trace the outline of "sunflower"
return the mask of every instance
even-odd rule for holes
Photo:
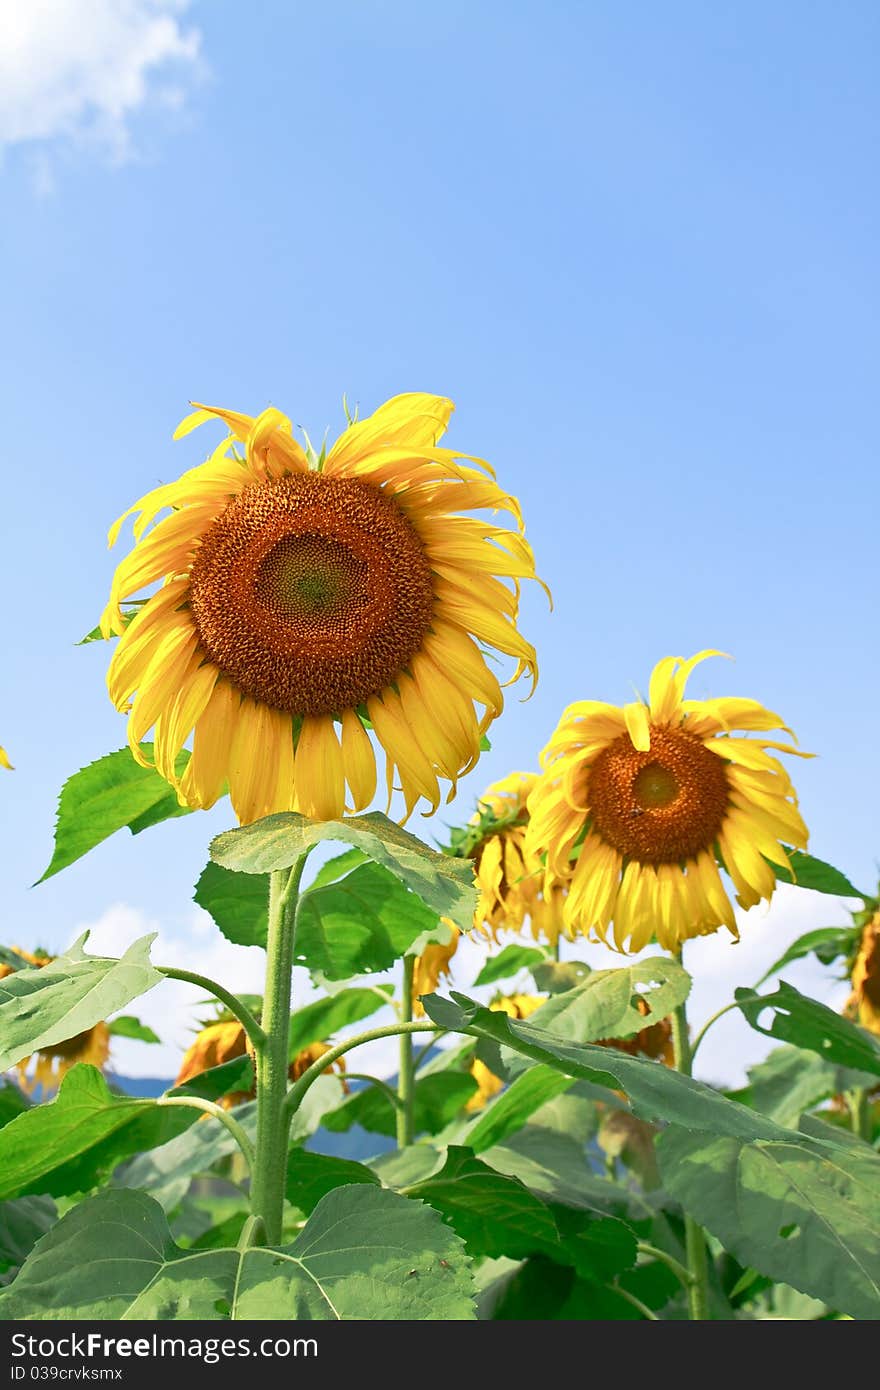
[[[880,1035],[880,910],[877,910],[862,930],[858,951],[851,971],[852,992],[843,1012],[871,1032]]]
[[[46,1096],[58,1089],[66,1073],[79,1062],[87,1063],[103,1070],[109,1060],[110,1048],[110,1032],[106,1023],[102,1021],[68,1039],[46,1046],[18,1062],[16,1067],[20,1084],[26,1092],[32,1093],[38,1086]],[[25,964],[37,968],[48,965],[55,958],[39,950],[32,954],[17,946],[12,948]],[[15,972],[16,967],[0,962],[0,980]]]
[[[458,948],[462,934],[460,930],[450,922],[443,918],[450,931],[449,940],[445,943],[430,943],[415,959],[412,980],[412,1008],[415,1019],[424,1016],[424,1009],[420,1001],[420,996],[433,993],[437,988],[441,978],[451,976],[450,963]]]
[[[1,767],[7,770],[14,770],[9,757],[4,747],[0,746],[0,767]]]
[[[562,922],[562,886],[544,871],[540,858],[527,846],[528,798],[538,781],[537,773],[516,772],[489,786],[479,799],[478,808],[467,827],[453,834],[453,852],[459,857],[469,857],[474,861],[476,882],[479,895],[474,919],[476,928],[496,938],[501,930],[519,931],[528,917],[532,936],[537,940],[542,936],[555,945]]]
[[[136,513],[134,550],[118,565],[101,625],[104,636],[122,635],[108,671],[108,689],[116,708],[129,712],[127,737],[136,760],[147,763],[141,741],[152,728],[155,764],[186,805],[209,808],[227,788],[240,822],[291,809],[322,820],[342,816],[347,782],[351,810],[363,810],[375,796],[377,767],[372,735],[383,752],[389,803],[396,769],[408,816],[422,797],[433,813],[441,802],[440,778],[452,784],[477,763],[483,733],[502,709],[502,692],[484,656],[490,648],[516,660],[511,680],[537,672],[534,648],[517,631],[519,580],[536,577],[518,503],[496,485],[488,464],[437,446],[453,410],[452,402],[426,394],[395,396],[368,418],[350,424],[324,458],[306,453],[292,435],[290,420],[272,408],[255,418],[202,406],[180,424],[176,438],[215,416],[232,432],[205,463],[141,498],[110,530],[112,546],[126,517]],[[516,531],[460,513],[500,509],[515,517]],[[192,734],[192,755],[181,772],[177,757]],[[121,604],[157,584],[161,586],[125,612]]]
[[[184,1055],[174,1086],[180,1086],[207,1070],[252,1053],[244,1028],[237,1020],[222,1020],[204,1026]],[[288,1074],[291,1081],[297,1080],[311,1065],[330,1050],[329,1044],[315,1042],[301,1050],[290,1064]],[[220,1103],[227,1109],[256,1098],[256,1088],[250,1090],[229,1092]],[[326,1070],[331,1074],[335,1071],[343,1077],[345,1070],[345,1060],[341,1057]],[[348,1087],[343,1079],[343,1089],[347,1091]]]
[[[773,865],[791,867],[785,845],[805,849],[808,835],[787,770],[769,750],[806,757],[790,744],[737,736],[738,732],[789,731],[779,717],[754,700],[732,697],[701,700],[684,699],[686,680],[699,661],[719,653],[706,651],[686,660],[676,656],[659,661],[651,676],[648,703],[639,700],[621,708],[591,700],[569,705],[542,756],[543,776],[529,799],[529,849],[546,857],[547,872],[569,882],[563,915],[568,934],[595,931],[604,942],[613,923],[613,946],[638,952],[655,936],[664,949],[675,950],[688,937],[712,933],[724,925],[738,938],[733,908],[719,873],[719,862],[733,883],[738,903],[746,909],[772,897],[776,881]]]

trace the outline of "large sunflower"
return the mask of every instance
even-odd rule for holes
[[[135,547],[117,568],[101,626],[104,635],[122,634],[107,676],[116,708],[129,711],[128,739],[136,759],[145,761],[141,741],[152,727],[155,765],[187,805],[210,807],[227,788],[240,822],[291,809],[325,820],[343,814],[347,782],[352,810],[363,810],[376,794],[376,764],[370,730],[385,754],[389,800],[396,768],[408,815],[421,797],[434,812],[441,801],[439,778],[455,782],[477,762],[482,734],[502,709],[502,691],[484,656],[485,647],[515,658],[514,681],[526,670],[536,678],[535,652],[516,629],[519,579],[536,577],[517,501],[498,487],[487,464],[436,446],[452,412],[452,402],[426,394],[396,396],[366,419],[351,424],[321,460],[298,445],[288,419],[272,408],[255,419],[221,409],[200,408],[180,425],[177,436],[216,416],[232,433],[205,463],[143,497],[110,530],[112,546],[126,517],[135,513]],[[460,513],[485,509],[511,512],[517,532]],[[121,604],[159,583],[129,620]],[[192,734],[192,756],[181,776],[176,759]]]
[[[636,701],[621,708],[591,700],[569,705],[542,756],[543,776],[530,798],[529,848],[545,857],[548,871],[570,883],[563,913],[568,930],[586,934],[593,929],[604,942],[613,922],[613,945],[638,952],[655,935],[662,946],[673,951],[685,938],[714,932],[723,925],[738,937],[733,908],[719,873],[720,862],[733,882],[739,904],[746,909],[772,896],[777,878],[771,865],[789,865],[785,845],[805,849],[808,835],[787,770],[769,750],[809,757],[788,744],[736,735],[787,728],[779,717],[754,700],[735,697],[700,700],[684,699],[685,683],[697,663],[716,652],[703,651],[688,660],[671,656],[659,662],[651,675],[648,702]]]
[[[536,773],[516,772],[490,786],[478,800],[478,809],[466,828],[453,834],[453,849],[456,855],[473,858],[479,895],[474,920],[476,928],[496,938],[501,930],[519,931],[527,918],[534,938],[544,937],[554,945],[562,925],[563,886],[542,868],[541,858],[527,845],[528,798],[539,780]]]

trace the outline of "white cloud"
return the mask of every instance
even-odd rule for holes
[[[686,944],[685,963],[695,982],[687,1009],[694,1029],[732,998],[735,986],[752,986],[796,938],[821,925],[847,925],[850,919],[845,902],[781,884],[770,907],[737,913],[742,939],[736,945],[722,932]],[[151,932],[159,932],[151,952],[154,962],[201,973],[240,993],[261,993],[265,957],[260,949],[232,945],[218,931],[207,913],[196,907],[177,922],[159,924],[127,904],[115,904],[95,922],[77,927],[77,935],[88,926],[91,933],[86,949],[93,954],[118,956],[137,938]],[[125,1008],[153,1028],[162,1040],[161,1048],[118,1038],[113,1043],[113,1068],[122,1075],[174,1077],[183,1051],[191,1041],[205,991],[170,980]],[[705,1079],[730,1086],[743,1084],[747,1067],[762,1058],[774,1044],[751,1029],[736,1010],[714,1025],[699,1053],[697,1073]],[[834,980],[832,971],[810,958],[786,968],[784,974],[794,986],[839,1010],[849,988]],[[451,986],[487,1001],[497,987],[471,988],[487,950],[477,941],[464,940],[455,957]],[[397,1070],[397,1041],[392,1038],[365,1045],[350,1062],[351,1069],[385,1076]],[[563,944],[563,957],[582,959],[598,970],[625,963],[600,944],[579,941]],[[301,1006],[317,996],[303,969],[295,970],[294,999]],[[358,1028],[392,1022],[390,1010],[382,1009]],[[372,983],[394,979],[393,973],[369,977]],[[530,978],[524,975],[520,987],[530,988]],[[772,992],[772,980],[763,989]]]
[[[131,118],[147,104],[177,109],[185,99],[186,83],[199,73],[201,36],[197,29],[182,26],[181,17],[190,0],[0,0],[0,147],[25,144],[43,153],[36,164],[36,179],[45,186],[50,177],[44,151],[61,143],[96,146],[114,162],[122,162],[132,154]]]

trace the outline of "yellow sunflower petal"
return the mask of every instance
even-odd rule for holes
[[[303,721],[296,749],[296,779],[297,809],[303,814],[319,820],[331,820],[340,818],[344,811],[345,776],[342,751],[332,719],[328,716],[307,716]]]

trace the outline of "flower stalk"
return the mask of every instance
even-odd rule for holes
[[[687,1269],[689,1274],[688,1297],[689,1316],[691,1320],[709,1320],[708,1296],[708,1255],[705,1234],[701,1226],[685,1212],[685,1237]],[[683,1002],[674,1011],[671,1017],[675,1068],[683,1074],[690,1076],[692,1072],[692,1053],[689,1035],[686,1007]],[[675,958],[681,960],[680,950]]]
[[[415,1072],[413,1046],[413,1034],[409,1031],[403,1031],[399,1038],[398,1104],[396,1112],[396,1135],[398,1150],[409,1146],[414,1141],[414,1096]],[[416,957],[407,954],[403,962],[402,998],[400,1008],[400,1023],[411,1023],[413,1008],[413,986]]]

